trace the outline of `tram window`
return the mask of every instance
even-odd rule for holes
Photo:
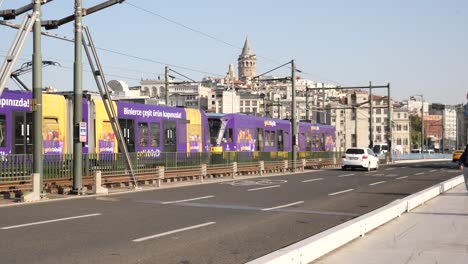
[[[233,130],[234,129],[230,128],[225,132],[225,137],[228,143],[234,142],[233,141]]]
[[[266,130],[265,133],[265,146],[270,146],[270,131]]]
[[[218,136],[221,126],[221,121],[218,119],[209,119],[209,125],[210,141],[212,145],[216,145],[217,140]]]
[[[140,123],[138,124],[139,130],[139,146],[142,147],[147,147],[148,145],[148,123]]]
[[[0,147],[6,147],[6,119],[5,115],[0,115]]]
[[[158,123],[152,123],[150,124],[151,134],[151,146],[154,147],[159,147],[160,145],[160,124]]]
[[[43,130],[44,140],[60,140],[60,132],[58,120],[59,119],[55,118],[45,117],[43,121]]]

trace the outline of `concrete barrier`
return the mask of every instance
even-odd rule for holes
[[[94,174],[94,179],[93,194],[108,194],[108,189],[104,187],[102,187],[102,174],[100,170],[96,170]]]
[[[409,196],[403,199],[397,200],[383,207],[342,224],[284,248],[249,262],[246,264],[289,264],[303,264],[311,262],[324,255],[342,246],[359,237],[363,237],[368,232],[400,216],[403,212],[408,212],[418,206],[440,194],[464,182],[463,176],[461,175],[454,178],[417,193]]]
[[[40,185],[40,174],[36,173],[34,173],[31,175],[32,187],[32,192],[29,193],[22,196],[21,198],[21,202],[33,202],[41,200],[41,189],[42,189]]]

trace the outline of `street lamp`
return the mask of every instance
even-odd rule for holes
[[[421,147],[421,153],[422,153],[424,146],[425,142],[424,129],[424,99],[423,94],[418,94],[410,96],[410,99],[414,99],[414,97],[420,97],[421,99],[421,143],[420,141]]]

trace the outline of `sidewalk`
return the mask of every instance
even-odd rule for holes
[[[311,263],[320,264],[346,264],[350,263],[371,264],[389,264],[400,263],[415,264],[438,263],[464,264],[468,262],[468,194],[463,183],[451,190],[446,192],[409,212],[379,228],[317,260]]]

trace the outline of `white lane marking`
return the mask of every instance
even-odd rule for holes
[[[346,175],[342,175],[338,176],[339,178],[344,177],[352,176],[356,174],[344,174]]]
[[[263,211],[266,211],[282,208],[291,206],[299,204],[304,203],[304,201],[299,201],[297,202],[288,204],[274,207],[269,208],[265,208],[261,210]]]
[[[408,178],[408,176],[404,176],[396,178],[396,180],[398,180]]]
[[[302,181],[303,183],[316,181],[323,180],[323,178],[314,178],[316,179],[311,179]]]
[[[132,240],[134,242],[140,242],[168,235],[180,232],[198,228],[203,227],[217,223],[215,222],[206,222],[208,223],[201,224],[183,228],[170,231],[158,234],[140,238]]]
[[[266,189],[280,187],[280,185],[273,185],[275,186],[271,186],[256,188],[246,190],[248,191],[253,191]]]
[[[402,169],[407,167],[400,167]]]
[[[380,181],[378,182],[377,182],[369,184],[371,186],[381,184],[387,182],[385,181]]]
[[[424,174],[424,172],[420,172],[420,173],[413,174],[416,175],[420,175]]]
[[[208,196],[193,198],[189,199],[181,200],[174,201],[162,202],[162,204],[168,204],[177,203],[191,201],[205,199],[215,197],[211,195],[209,196]]]
[[[83,215],[77,216],[64,218],[49,220],[31,223],[24,224],[12,226],[9,226],[0,228],[0,229],[4,230],[17,228],[35,225],[50,223],[62,221],[71,220],[76,219],[89,217],[102,215],[100,213],[96,213],[94,214]]]
[[[386,170],[387,171],[396,169],[394,168],[388,168],[384,170]]]
[[[353,189],[348,189],[346,190],[337,192],[329,194],[327,195],[331,196],[343,193],[349,192],[355,190]]]
[[[395,177],[399,175],[397,174],[389,174],[385,176],[389,177]]]
[[[434,169],[429,172],[434,172],[438,170],[436,169]]]

